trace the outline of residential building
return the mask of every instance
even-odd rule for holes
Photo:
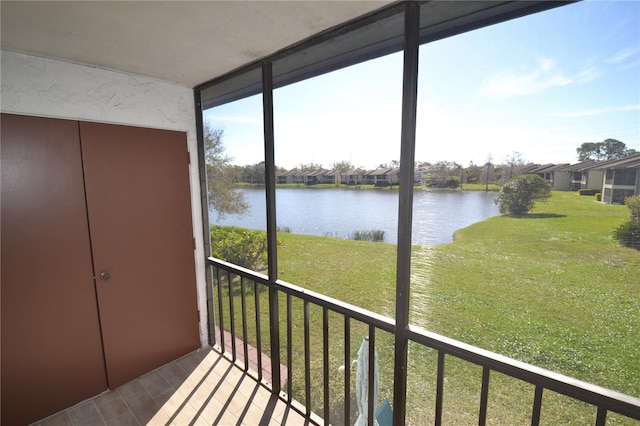
[[[571,165],[567,165],[557,169],[553,172],[554,176],[554,185],[551,189],[570,191],[576,191],[582,188],[583,182],[587,182],[586,172],[582,172],[585,168],[594,164],[595,160],[589,160]]]
[[[567,187],[569,183],[569,176],[565,174],[556,175],[556,171],[561,170],[570,165],[568,164],[569,163],[559,164],[560,165],[552,164],[548,164],[537,167],[528,172],[531,173],[536,174],[544,178],[550,185],[552,189],[557,189]]]
[[[596,172],[601,173],[603,177],[601,184],[602,201],[606,203],[615,204],[623,204],[626,197],[640,195],[640,152],[621,159],[611,160],[599,162],[585,169],[590,174]]]
[[[288,184],[295,183],[295,177],[299,171],[295,170],[291,170],[289,171],[283,171],[278,173],[277,175],[279,184]]]
[[[364,176],[366,185],[367,184],[373,185],[377,187],[384,187],[398,184],[398,178],[399,168],[380,168],[374,170],[368,171]]]
[[[365,172],[359,169],[354,170],[350,170],[342,172],[341,176],[342,183],[350,186],[357,185],[364,183],[364,176]]]

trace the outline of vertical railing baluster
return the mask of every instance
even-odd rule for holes
[[[486,423],[487,412],[488,400],[489,384],[490,376],[490,368],[484,366],[483,370],[480,403],[479,419],[478,423],[480,426],[484,426]]]
[[[437,377],[436,396],[435,419],[435,425],[440,426],[442,423],[442,415],[444,379],[445,359],[445,351],[439,351],[438,354]]]
[[[311,394],[310,387],[311,389],[310,374],[310,343],[309,320],[309,302],[306,300],[304,300],[304,312],[303,316],[304,328],[304,339],[305,375],[305,398],[306,414],[311,414]]]
[[[374,426],[374,421],[375,403],[374,398],[376,390],[375,387],[376,383],[375,376],[376,359],[375,354],[375,328],[373,325],[369,325],[368,348],[369,357],[368,370],[368,407],[367,411],[368,413],[367,417],[369,426]]]
[[[292,345],[293,347],[292,338],[292,328],[293,330],[292,321],[292,298],[291,294],[287,293],[287,362],[288,366],[287,375],[287,401],[290,403],[292,400],[292,373],[293,367],[292,358],[293,360],[292,351]]]
[[[329,323],[328,308],[323,306],[323,385],[324,405],[323,414],[325,424],[330,424],[329,389]]]
[[[256,325],[257,364],[258,372],[258,379],[262,380],[263,376],[262,363],[262,350],[261,327],[260,306],[260,302],[258,282],[254,280],[255,309]]]
[[[607,413],[607,409],[603,407],[598,407],[597,412],[595,424],[595,426],[605,426],[606,422]]]
[[[232,359],[235,363],[236,360],[236,353],[235,330],[235,313],[233,299],[233,294],[232,277],[229,271],[227,271],[227,278],[229,293],[229,302],[230,324],[231,345]]]
[[[535,426],[539,425],[540,419],[542,402],[543,392],[543,387],[538,384],[535,388],[534,401],[534,405],[533,405],[531,425]]]
[[[248,338],[247,320],[246,309],[246,297],[245,278],[240,276],[241,296],[242,324],[243,340],[244,370],[247,371],[249,367],[248,344],[247,342]]]
[[[345,426],[351,426],[351,421],[350,417],[351,411],[351,399],[350,395],[351,385],[350,381],[351,375],[351,357],[350,334],[350,317],[345,314],[344,321],[344,366],[345,370],[344,379],[344,412]]]
[[[216,335],[216,315],[218,310],[215,306],[215,285],[214,266],[207,264],[206,267],[207,300],[207,301],[209,344],[211,347],[218,345],[218,339]]]
[[[224,353],[225,351],[224,320],[224,316],[222,294],[223,294],[222,289],[222,283],[220,269],[216,267],[216,274],[218,289],[218,299],[219,321],[219,326],[220,344],[221,352]]]

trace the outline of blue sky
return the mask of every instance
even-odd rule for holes
[[[481,165],[490,158],[495,163],[503,162],[512,153],[519,152],[524,160],[537,163],[577,163],[576,148],[584,142],[598,142],[611,137],[640,152],[640,0],[593,1],[581,2],[425,45],[420,48],[416,161],[455,161],[466,166],[472,161]],[[276,165],[288,168],[313,161],[329,168],[332,163],[345,160],[369,169],[399,158],[402,57],[400,53],[391,55],[278,89],[274,94]],[[257,96],[205,111],[205,120],[225,130],[225,148],[235,165],[253,164],[263,160],[261,98]]]

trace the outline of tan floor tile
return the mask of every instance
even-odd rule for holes
[[[269,390],[258,384],[257,385],[257,391],[252,397],[252,402],[264,408],[272,396],[271,392]]]
[[[192,372],[184,381],[179,387],[178,390],[186,396],[191,393],[195,390],[197,391],[207,380],[207,379],[217,381],[219,380],[219,376],[215,375],[212,376],[212,371],[210,367],[206,369],[197,369]]]
[[[122,399],[117,391],[108,391],[99,396],[94,399],[94,402],[103,418],[107,422],[124,414],[129,411],[127,406]]]
[[[179,386],[189,375],[177,362],[172,362],[162,367],[157,370],[173,387]]]
[[[209,400],[205,400],[201,401],[197,406],[192,407],[197,410],[199,414],[199,416],[211,424],[216,424],[216,423],[224,410],[224,405],[218,401],[214,397]]]
[[[167,391],[171,395],[167,395],[165,400],[160,406],[167,414],[171,415],[176,412],[179,411],[180,407],[187,403],[186,398],[177,392],[173,392]],[[155,402],[158,402],[157,398]]]
[[[178,425],[188,424],[195,419],[198,419],[198,415],[197,411],[193,409],[191,405],[187,403],[173,408],[169,411],[165,408],[162,409],[168,414],[170,420],[173,424]]]
[[[214,398],[224,404],[226,402],[230,399],[234,392],[235,388],[234,386],[228,383],[222,382],[213,394]]]
[[[170,418],[162,409],[156,411],[154,415],[146,422],[147,425],[152,426],[156,425],[161,426],[162,424],[162,426],[170,424]]]
[[[275,419],[282,420],[284,415],[287,410],[286,404],[278,400],[275,403],[273,399],[270,399],[265,406],[265,411],[270,411],[271,417]]]
[[[302,426],[310,424],[308,420],[292,409],[285,410],[285,412],[281,420],[281,424],[284,424],[288,426]]]
[[[91,400],[73,408],[68,411],[70,417],[74,426],[93,426],[104,425],[105,423],[93,400]]]
[[[108,426],[140,426],[140,424],[133,413],[131,411],[127,411],[127,412],[106,422]]]
[[[213,381],[203,381],[200,385],[193,389],[190,400],[197,401],[208,398],[212,395],[218,391],[219,387],[224,386],[224,383],[221,384],[218,380]]]
[[[237,393],[227,404],[227,410],[236,416],[239,417],[249,404],[248,400],[244,397]]]
[[[67,411],[64,411],[59,413],[45,419],[40,422],[42,426],[73,426],[71,419]]]
[[[231,413],[227,411],[225,411],[221,417],[217,420],[216,425],[223,426],[237,426],[238,424],[238,420],[236,416],[235,416]]]
[[[138,381],[132,381],[118,388],[118,391],[123,399],[140,423],[144,424],[154,417],[154,416],[160,407],[158,405]]]
[[[138,380],[144,387],[151,396],[154,397],[164,392],[172,387],[170,383],[157,371],[153,371],[140,377]]]
[[[273,424],[285,424],[298,425],[307,424],[306,419],[277,398],[272,397],[270,391],[223,356],[213,351],[200,351],[191,354],[109,392],[104,393],[89,401],[57,414],[32,426],[61,426],[104,425],[111,426],[172,425],[244,425],[249,426]]]
[[[246,379],[241,381],[239,386],[238,388],[238,392],[247,397],[251,397],[254,393],[257,393],[257,389],[259,388],[259,384],[254,380],[252,378],[248,378]]]
[[[206,356],[213,352],[210,350],[199,350],[192,353],[183,357],[176,361],[185,371],[190,372],[194,370],[202,361]]]
[[[158,395],[154,396],[153,397],[153,398],[157,404],[161,407],[168,401],[176,395],[179,395],[176,388],[170,388]]]
[[[201,418],[198,418],[191,422],[190,421],[189,426],[211,426],[211,423],[210,423],[205,420]],[[179,423],[176,423],[176,426],[183,426]]]
[[[233,366],[229,371],[227,375],[227,380],[230,381],[234,382],[238,381],[244,376],[244,372],[239,368],[237,366]]]
[[[239,419],[243,426],[253,426],[261,424],[269,424],[271,419],[267,418],[263,420],[264,413],[260,409],[256,409],[252,407],[243,417]]]

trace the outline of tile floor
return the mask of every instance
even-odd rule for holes
[[[124,385],[35,423],[34,426],[77,426],[110,425],[117,426],[140,425],[300,425],[314,424],[277,398],[273,397],[267,389],[214,350],[199,350],[162,367]],[[313,415],[313,421],[323,423]]]

